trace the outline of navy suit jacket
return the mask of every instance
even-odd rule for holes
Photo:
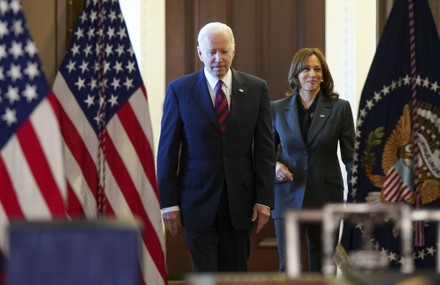
[[[340,144],[341,158],[346,168],[348,174],[350,174],[353,159],[354,137],[355,133],[353,115],[348,101],[342,99],[330,100],[320,93],[312,122],[308,134],[308,142],[305,143],[301,133],[301,129],[298,116],[298,106],[299,94],[271,102],[273,118],[273,128],[278,161],[286,165],[294,176],[293,181],[285,182],[277,182],[275,186],[275,208],[273,212],[273,218],[283,218],[286,208],[320,208],[327,203],[339,203],[343,202],[344,183],[337,153],[338,143]]]
[[[251,219],[254,203],[260,203],[273,208],[274,171],[275,158],[273,133],[271,127],[270,101],[266,82],[254,76],[233,70],[231,104],[227,130],[223,136],[215,115],[212,101],[210,97],[203,68],[200,71],[177,79],[170,83],[166,92],[157,159],[157,171],[161,208],[180,205],[183,225],[189,231],[204,231],[213,223],[223,189],[227,189],[227,194],[232,224],[236,230],[250,229],[253,225]]]

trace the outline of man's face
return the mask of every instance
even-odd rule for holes
[[[209,73],[218,79],[222,79],[229,70],[232,64],[233,59],[235,54],[234,48],[232,44],[225,33],[215,33],[213,34],[206,34],[202,39],[198,47],[198,54],[200,59],[204,64]]]

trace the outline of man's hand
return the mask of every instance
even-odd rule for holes
[[[258,219],[256,233],[260,233],[259,232],[264,226],[268,221],[270,217],[270,208],[266,206],[259,204],[255,204],[253,210],[252,221],[254,221]]]
[[[163,216],[164,223],[166,228],[173,236],[176,235],[181,227],[181,215],[180,211],[170,211],[172,212],[163,213],[162,218]]]

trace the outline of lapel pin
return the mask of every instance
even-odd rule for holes
[[[322,118],[326,116],[324,114],[320,114],[320,118],[321,116]]]
[[[245,92],[244,91],[244,90],[240,88],[239,91],[241,93]]]

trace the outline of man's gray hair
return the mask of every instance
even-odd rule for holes
[[[229,38],[229,42],[231,43],[233,48],[235,49],[235,41],[232,29],[227,25],[223,23],[219,22],[211,22],[202,27],[199,32],[197,41],[199,46],[201,42],[204,37],[209,34],[221,33],[225,33],[228,37]]]

